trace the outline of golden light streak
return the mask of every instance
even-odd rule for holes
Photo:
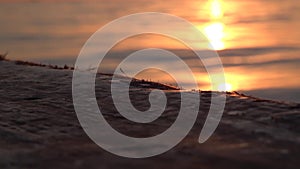
[[[224,24],[220,22],[214,22],[216,23],[211,23],[204,28],[204,32],[211,44],[215,50],[220,50],[225,48],[225,45],[223,41],[224,33]]]
[[[217,50],[221,50],[225,48],[225,44],[223,40],[224,36],[224,26],[223,22],[221,22],[222,17],[223,19],[223,13],[222,4],[220,0],[211,0],[209,3],[210,8],[210,12],[211,18],[210,17],[211,22],[204,27],[204,32],[211,44],[213,49]]]
[[[223,12],[221,4],[221,1],[219,0],[212,0],[211,5],[211,17],[215,19],[221,19],[223,16]]]

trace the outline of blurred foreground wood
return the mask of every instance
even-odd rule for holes
[[[294,103],[284,103],[260,99],[246,96],[236,93],[227,93],[227,102],[224,114],[219,126],[211,138],[203,144],[199,144],[197,140],[209,109],[211,92],[201,92],[201,106],[196,124],[190,133],[181,143],[171,150],[159,156],[143,159],[131,159],[115,156],[105,151],[92,142],[84,132],[79,123],[73,108],[71,88],[72,70],[58,70],[22,65],[16,65],[12,62],[2,61],[0,67],[0,169],[14,168],[73,169],[119,168],[126,169],[140,168],[147,169],[159,168],[218,169],[256,169],[261,168],[284,169],[298,169],[300,165],[300,104]],[[168,102],[168,108],[161,118],[148,125],[135,124],[125,119],[115,111],[110,102],[109,93],[101,87],[96,88],[97,96],[106,110],[105,117],[115,129],[130,136],[141,137],[154,135],[162,132],[169,127],[176,118],[180,98],[177,92],[167,92]],[[138,109],[144,109],[148,107],[147,97],[148,89],[132,87],[131,98]],[[103,75],[96,79],[100,83],[109,83],[110,76]]]

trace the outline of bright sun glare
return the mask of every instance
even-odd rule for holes
[[[225,84],[220,84],[218,87],[218,91],[232,91],[232,85],[228,83],[223,83]]]
[[[219,19],[223,17],[223,13],[221,5],[221,2],[218,0],[212,0],[211,5],[211,14],[212,18],[217,19]]]
[[[204,28],[204,31],[207,37],[215,50],[219,50],[224,49],[225,46],[223,41],[222,40],[224,36],[224,32],[223,31],[224,27],[223,23],[219,22],[215,22],[210,24]]]
[[[213,49],[218,50],[224,49],[225,47],[223,40],[224,36],[224,24],[220,21],[223,17],[223,12],[220,0],[211,0],[209,3],[210,8],[211,22],[204,28],[204,32],[211,44],[213,48]]]

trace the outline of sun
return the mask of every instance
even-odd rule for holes
[[[223,83],[219,85],[218,86],[218,91],[232,91],[232,85],[228,83]]]

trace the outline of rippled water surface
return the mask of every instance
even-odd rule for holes
[[[2,1],[0,5],[0,53],[9,52],[8,58],[34,61],[52,64],[66,64],[73,65],[78,54],[87,39],[98,29],[112,20],[122,16],[138,12],[159,12],[170,13],[182,17],[191,22],[205,34],[210,41],[214,49],[218,50],[224,65],[227,82],[226,86],[227,90],[236,90],[262,97],[280,100],[300,102],[300,78],[299,74],[300,54],[300,3],[296,0],[288,0],[284,1],[274,0],[228,0],[166,1],[155,0],[127,1],[116,0],[108,1],[65,1],[61,2],[16,0],[12,1]],[[115,50],[120,53],[138,47],[161,47],[179,50],[181,46],[163,38],[148,35],[130,39]],[[210,90],[209,82],[204,70],[197,75],[201,89]],[[146,73],[146,77],[156,80],[164,80],[156,77]],[[123,31],[135,28],[129,25],[118,30]],[[187,35],[187,38],[194,37],[187,32],[181,32]],[[167,23],[160,23],[168,27]],[[149,24],[144,26],[151,26],[151,20]]]

